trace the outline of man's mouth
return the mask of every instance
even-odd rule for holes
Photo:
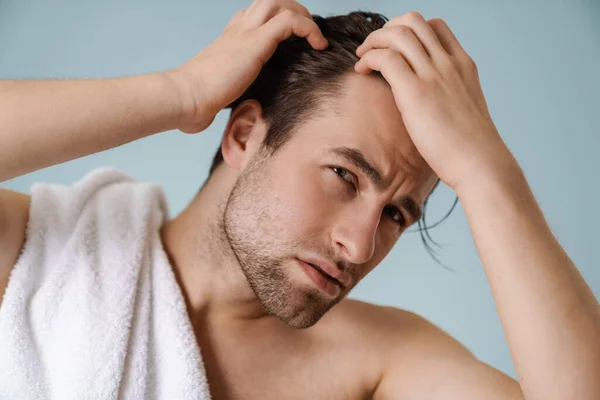
[[[332,277],[329,275],[319,267],[317,265],[310,263],[307,262],[307,264],[311,265],[313,267],[318,271],[325,277],[329,280],[343,287],[341,283],[336,279]]]

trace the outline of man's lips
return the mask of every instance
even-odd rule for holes
[[[305,257],[303,258],[299,258],[299,260],[311,265],[325,275],[334,280],[343,288],[345,288],[350,285],[351,281],[351,276],[345,271],[340,270],[335,264],[327,262],[327,261],[313,257]]]

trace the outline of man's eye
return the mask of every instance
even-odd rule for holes
[[[354,187],[356,186],[355,183],[354,175],[345,169],[340,167],[331,167],[333,171],[337,174],[344,180],[349,183]]]
[[[401,226],[405,226],[406,222],[403,214],[398,208],[394,206],[389,205],[384,208],[383,212],[389,216],[397,223]],[[345,169],[340,167],[331,167],[331,169],[345,181],[350,184],[356,189],[355,178],[353,174]]]
[[[386,206],[383,211],[385,213],[390,216],[393,220],[402,226],[406,225],[406,221],[403,215],[400,210],[396,207],[392,206]]]

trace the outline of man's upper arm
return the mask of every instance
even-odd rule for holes
[[[30,196],[20,193],[3,189],[0,189],[0,307],[7,286],[10,274],[24,244],[30,204]]]
[[[402,313],[404,332],[398,335],[397,347],[390,350],[390,358],[382,378],[374,394],[373,399],[397,399],[468,400],[472,399],[501,400],[511,400],[524,399],[519,384],[508,376],[494,368],[477,360],[472,353],[461,344],[439,328],[417,315],[410,313],[408,324],[406,312]]]

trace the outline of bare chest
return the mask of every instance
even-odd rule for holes
[[[215,400],[254,399],[306,399],[359,400],[370,399],[378,380],[378,370],[371,356],[358,347],[332,346],[328,348],[322,344],[299,343],[289,342],[284,345],[259,341],[245,343],[224,343],[214,344],[210,348],[206,346],[201,350],[212,396]]]

